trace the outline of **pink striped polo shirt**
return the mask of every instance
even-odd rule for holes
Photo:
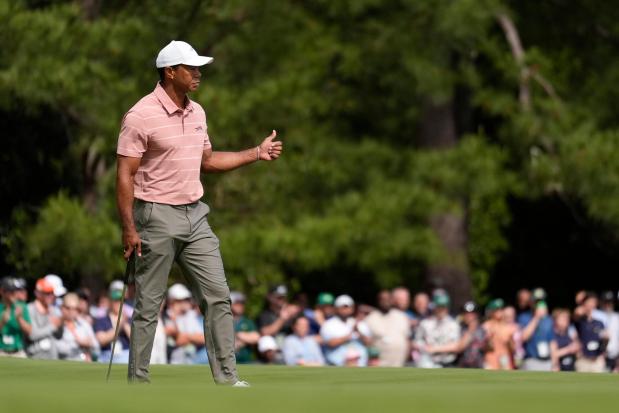
[[[134,197],[146,201],[175,205],[197,202],[202,196],[204,191],[200,179],[201,160],[204,149],[211,146],[207,132],[206,117],[204,110],[199,104],[190,100],[184,109],[180,109],[172,100],[158,82],[154,91],[141,99],[125,114],[121,125],[116,154],[142,159],[134,180]]]

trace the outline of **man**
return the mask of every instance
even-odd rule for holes
[[[522,340],[524,344],[525,353],[522,365],[522,370],[537,371],[552,371],[552,366],[550,344],[554,336],[554,331],[553,320],[548,314],[548,307],[546,301],[546,295],[544,289],[538,288],[533,291],[533,309],[522,312],[517,318],[517,322],[522,331]]]
[[[483,325],[488,337],[490,348],[485,355],[485,368],[492,370],[512,370],[516,367],[514,359],[515,349],[514,336],[518,326],[506,319],[504,309],[505,307],[503,299],[494,299],[489,302],[486,308],[488,319]]]
[[[236,357],[237,363],[249,363],[254,361],[254,349],[260,338],[260,334],[258,332],[255,324],[252,320],[245,316],[245,305],[246,299],[245,295],[236,291],[230,293],[232,311],[234,320],[235,342]]]
[[[368,362],[368,353],[365,345],[369,343],[370,332],[366,324],[357,320],[353,317],[355,304],[354,300],[348,295],[341,295],[336,298],[334,303],[336,314],[324,323],[321,328],[320,332],[325,348],[325,357],[327,362],[332,365],[341,366],[367,366]]]
[[[206,220],[210,208],[200,201],[204,191],[200,181],[200,172],[223,172],[260,160],[269,161],[277,159],[282,152],[282,143],[274,141],[275,131],[257,147],[239,152],[214,152],[208,135],[205,112],[199,104],[189,99],[187,94],[198,89],[201,77],[200,66],[213,62],[211,57],[199,56],[189,44],[179,41],[173,41],[161,50],[156,60],[160,81],[153,92],[142,99],[124,115],[118,143],[117,188],[117,204],[122,223],[122,236],[125,259],[134,258],[136,291],[128,373],[129,382],[149,382],[149,361],[160,305],[165,294],[168,275],[175,259],[190,282],[204,317],[204,330],[211,370],[215,383],[247,387],[248,384],[239,380],[235,363],[233,319],[230,307],[229,292],[219,248],[219,242]]]
[[[90,323],[79,317],[79,297],[74,293],[68,293],[63,296],[61,308],[62,320],[62,329],[59,339],[55,340],[59,358],[63,360],[91,362],[98,358],[100,347]]]
[[[530,289],[522,288],[517,291],[516,298],[516,306],[517,316],[525,312],[530,311],[531,307],[532,299],[532,293]]]
[[[435,351],[437,347],[451,345],[457,343],[460,337],[460,326],[449,314],[449,309],[450,301],[449,296],[443,293],[433,295],[433,304],[434,308],[432,316],[428,317],[421,321],[415,334],[414,347],[421,353],[417,365],[423,368],[436,368],[453,366],[456,360],[457,355],[454,351],[442,352]]]
[[[369,328],[371,335],[371,346],[377,349],[379,353],[379,365],[385,367],[403,367],[407,359],[410,348],[410,324],[409,319],[405,313],[399,309],[393,307],[393,303],[392,294],[387,290],[383,290],[378,293],[377,300],[377,310],[372,311],[364,320]]]
[[[307,317],[301,315],[294,320],[292,326],[293,334],[286,337],[283,346],[283,355],[286,365],[313,366],[321,366],[325,364],[324,357],[315,337],[309,335],[310,331],[310,324]]]
[[[19,300],[19,283],[12,277],[5,277],[0,282],[0,293],[2,296],[2,302],[0,302],[0,356],[4,355],[19,358],[25,358],[25,339],[31,332],[31,322],[26,304]]]
[[[280,334],[283,341],[283,336],[291,333],[291,327],[292,321],[301,311],[300,307],[293,304],[289,304],[287,300],[288,290],[285,285],[277,285],[270,289],[266,297],[265,309],[260,314],[257,320],[257,325],[262,336],[272,336],[276,338]]]
[[[601,310],[605,312],[607,316],[607,324],[606,328],[608,335],[608,342],[606,350],[606,359],[607,369],[611,372],[616,372],[619,368],[619,314],[615,310],[615,294],[611,291],[606,291],[602,294],[600,306]]]
[[[111,353],[119,311],[124,298],[122,287],[119,291],[117,282],[111,282],[108,294],[110,305],[109,309],[104,316],[94,320],[93,327],[95,334],[101,349],[101,354],[98,360],[103,363],[108,363],[112,355]],[[123,313],[120,319],[119,333],[115,347],[113,363],[127,363],[129,358],[130,317],[128,315],[123,306]]]
[[[330,318],[335,314],[334,302],[335,298],[333,294],[329,292],[320,292],[317,297],[315,306],[311,314],[306,314],[310,323],[310,335],[318,335],[324,322]]]
[[[488,348],[488,338],[484,329],[480,324],[476,306],[474,302],[470,301],[464,304],[461,315],[462,323],[462,334],[457,342],[449,343],[444,345],[426,346],[425,351],[430,354],[445,353],[458,353],[457,366],[463,368],[483,368],[485,353]]]
[[[197,359],[204,350],[205,342],[205,336],[202,325],[198,322],[198,312],[193,310],[191,292],[182,284],[178,283],[171,286],[168,291],[168,307],[166,325],[166,334],[169,339],[174,345],[170,355],[170,364],[197,364]]]
[[[61,319],[53,306],[55,301],[54,288],[44,277],[36,281],[35,290],[35,300],[28,305],[28,312],[31,318],[32,329],[29,336],[27,350],[29,357],[39,359],[58,359],[58,353],[56,347],[56,341],[57,335],[61,326]]]
[[[413,314],[417,322],[416,325],[418,326],[421,321],[431,315],[430,306],[430,299],[428,294],[424,292],[420,292],[414,295],[413,302]]]
[[[581,344],[581,355],[575,363],[576,371],[581,372],[600,373],[605,371],[605,348],[608,341],[608,335],[604,325],[599,319],[594,318],[593,313],[597,308],[598,302],[598,298],[596,294],[592,292],[587,292],[582,302],[583,315],[577,316],[575,324]]]
[[[410,320],[414,320],[415,314],[411,308],[411,303],[410,292],[407,288],[403,287],[397,287],[392,290],[392,295],[393,303],[394,307],[405,313]]]

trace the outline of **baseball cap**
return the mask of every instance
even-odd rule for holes
[[[110,283],[109,288],[109,290],[120,290],[122,291],[124,287],[124,285],[123,281],[119,280],[114,280]]]
[[[602,293],[600,297],[601,301],[606,302],[614,302],[615,298],[615,294],[611,291],[609,290],[602,292]]]
[[[244,294],[240,292],[236,291],[231,291],[230,294],[231,303],[233,304],[238,303],[244,303],[246,300],[246,298]]]
[[[437,307],[448,307],[450,304],[450,299],[448,295],[444,294],[438,294],[433,296],[433,304]]]
[[[14,280],[15,289],[20,290],[26,289],[27,287],[27,283],[25,279],[20,277],[16,278]]]
[[[535,288],[532,293],[532,295],[535,301],[538,301],[545,300],[547,296],[545,290],[542,288]]]
[[[501,309],[504,307],[504,302],[502,299],[498,298],[498,299],[491,300],[486,307],[486,308],[488,311],[492,311],[496,310]]]
[[[477,307],[475,303],[472,301],[468,301],[463,305],[462,310],[462,312],[465,313],[473,313],[477,311]]]
[[[9,291],[13,291],[17,289],[15,283],[15,279],[14,277],[6,276],[8,277],[3,277],[1,281],[0,282],[0,287],[5,290]]]
[[[259,339],[258,344],[258,351],[262,353],[271,350],[278,350],[278,346],[273,336],[263,336]]]
[[[333,294],[327,292],[323,292],[318,295],[317,300],[317,304],[320,305],[333,305],[335,300]]]
[[[58,275],[54,274],[49,274],[44,277],[45,281],[46,279],[53,287],[54,291],[54,295],[57,297],[61,297],[66,294],[68,290],[65,288],[62,280]]]
[[[191,298],[191,293],[184,284],[176,283],[171,286],[168,290],[168,299],[173,300],[185,300]]]
[[[50,293],[54,293],[54,286],[50,283],[44,278],[38,279],[35,285],[35,290],[39,292],[50,294]]]
[[[287,296],[288,292],[288,290],[286,286],[282,284],[272,287],[269,291],[269,293],[274,295],[281,296]]]
[[[210,63],[214,60],[212,57],[204,56],[200,56],[191,45],[183,41],[177,41],[173,40],[160,51],[156,60],[156,68],[162,68],[181,64],[185,64],[191,66],[202,66]]]
[[[334,306],[338,308],[341,307],[351,307],[355,304],[353,298],[348,295],[344,294],[337,297],[334,302]]]

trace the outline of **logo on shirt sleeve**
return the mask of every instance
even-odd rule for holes
[[[195,132],[199,132],[203,131],[203,127],[201,126],[199,126],[195,128]]]

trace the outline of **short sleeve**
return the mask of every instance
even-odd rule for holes
[[[31,324],[31,320],[28,307],[25,303],[21,305],[22,309],[22,315],[25,321],[29,324]]]
[[[124,117],[121,126],[117,148],[117,154],[130,157],[142,158],[143,153],[148,149],[148,135],[144,121],[140,115],[133,111],[129,111]]]

